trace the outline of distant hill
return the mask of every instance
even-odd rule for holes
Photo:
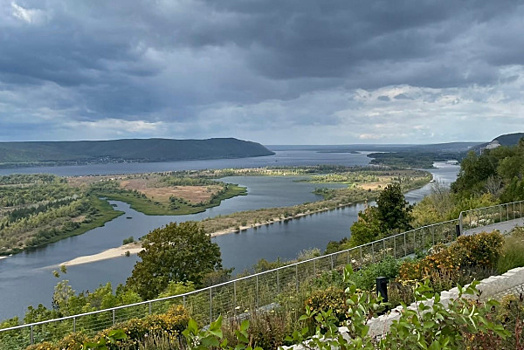
[[[240,158],[271,155],[275,153],[258,143],[230,138],[215,138],[203,140],[146,139],[131,139],[100,141],[72,141],[0,142],[0,165],[4,167],[35,165],[45,165],[50,164],[54,165],[123,162],[152,162],[171,161]]]
[[[430,144],[361,144],[339,145],[271,145],[267,147],[276,151],[287,150],[310,150],[317,151],[321,153],[351,153],[359,151],[380,152],[418,151],[433,152],[464,152],[469,150],[473,147],[480,144],[480,142],[448,142],[450,143]]]
[[[484,149],[490,144],[496,141],[502,146],[513,146],[518,144],[519,140],[523,137],[524,137],[524,133],[514,133],[510,134],[507,134],[501,135],[492,140],[491,142],[483,143],[474,147],[474,150],[478,152],[479,151]]]

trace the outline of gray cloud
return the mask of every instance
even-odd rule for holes
[[[251,0],[243,1],[179,0],[175,1],[117,0],[113,1],[19,0],[0,0],[0,140],[31,138],[91,138],[132,136],[201,137],[225,136],[252,137],[267,143],[287,143],[291,138],[274,130],[280,126],[292,127],[296,142],[309,139],[310,128],[325,129],[338,137],[325,137],[317,142],[394,141],[393,134],[403,141],[395,126],[410,120],[418,126],[409,138],[425,129],[424,123],[442,129],[441,123],[432,124],[428,111],[450,113],[440,117],[454,124],[468,112],[475,113],[486,122],[505,125],[502,103],[513,105],[514,111],[520,111],[524,40],[522,36],[524,8],[519,1],[385,1]],[[456,95],[454,110],[442,109],[442,98],[451,91]],[[483,105],[483,110],[456,106],[464,99]],[[437,141],[449,139],[449,133],[434,131],[432,137]],[[362,102],[362,90],[374,97]],[[488,92],[478,93],[477,87],[486,88]]]

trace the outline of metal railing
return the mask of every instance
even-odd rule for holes
[[[251,311],[277,302],[279,297],[291,297],[310,288],[309,281],[324,272],[342,268],[348,263],[357,268],[379,261],[388,256],[399,258],[409,256],[417,251],[426,249],[438,243],[450,243],[457,238],[457,226],[462,230],[523,217],[523,201],[504,204],[461,212],[458,219],[425,226],[391,236],[353,248],[298,262],[274,269],[239,278],[195,291],[174,296],[137,303],[55,319],[0,329],[0,349],[13,349],[15,343],[21,348],[43,341],[59,339],[69,333],[79,331],[91,334],[132,318],[141,318],[147,315],[165,313],[172,305],[182,305],[187,308],[191,316],[202,324],[208,324],[220,315],[227,317],[235,317],[243,315]],[[4,346],[6,339],[10,341],[8,347]]]
[[[524,217],[523,210],[523,205],[524,201],[516,201],[492,206],[473,209],[461,212],[459,216],[460,231],[463,232],[475,228],[493,225],[502,222],[518,219]]]

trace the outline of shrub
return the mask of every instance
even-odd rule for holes
[[[96,340],[103,338],[107,339],[109,334],[114,330],[122,329],[127,336],[127,339],[120,342],[119,346],[131,346],[144,339],[143,337],[158,334],[168,334],[176,336],[180,335],[183,330],[187,327],[189,320],[189,313],[180,305],[174,305],[166,314],[150,315],[143,319],[133,319],[116,325],[99,333],[96,338]]]
[[[495,267],[501,254],[504,240],[502,235],[498,231],[494,231],[490,233],[483,232],[476,235],[459,237],[457,241],[448,246],[440,244],[433,247],[430,254],[424,258],[417,261],[407,261],[400,267],[399,276],[400,280],[418,280],[438,276],[446,276],[455,280],[462,275],[473,275],[469,272],[479,272],[483,270],[490,270]]]
[[[257,346],[263,349],[276,349],[285,344],[285,338],[293,332],[293,326],[295,322],[289,313],[283,312],[283,310],[272,310],[270,311],[256,311],[252,312],[249,318],[249,328],[246,329],[249,341],[253,346]],[[241,323],[236,319],[231,319],[230,323],[223,327],[224,337],[227,341],[229,346],[234,347],[239,345],[237,337],[238,331],[241,327]]]
[[[490,233],[484,232],[475,235],[467,236],[462,236],[458,238],[456,244],[462,248],[464,256],[460,263],[462,267],[476,267],[495,268],[501,255],[504,239],[502,235],[497,230]]]
[[[334,287],[330,287],[323,290],[314,291],[307,300],[306,298],[305,305],[306,309],[310,312],[316,311],[319,312],[324,311],[333,310],[333,316],[337,319],[339,323],[346,319],[346,315],[347,309],[345,301],[345,294],[343,288]]]
[[[82,344],[88,340],[88,339],[87,335],[81,332],[76,332],[68,335],[58,342],[57,345],[59,349],[78,350],[82,350]]]
[[[357,287],[361,289],[372,290],[375,286],[376,282],[376,278],[381,276],[386,277],[390,279],[397,277],[399,273],[400,263],[396,258],[390,256],[386,256],[383,260],[377,263],[372,264],[363,268],[356,272],[351,276],[351,280],[354,282]]]
[[[123,245],[124,245],[135,242],[135,240],[133,236],[131,236],[123,240]]]

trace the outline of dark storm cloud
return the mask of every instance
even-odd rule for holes
[[[249,129],[256,129],[257,123],[274,125],[286,118],[295,125],[338,124],[337,108],[343,109],[343,98],[313,112],[299,108],[306,98],[320,94],[319,104],[330,100],[325,91],[333,91],[336,96],[343,90],[365,89],[369,91],[402,84],[422,88],[444,89],[507,83],[518,80],[519,74],[507,75],[500,73],[506,67],[524,64],[523,8],[518,1],[444,1],[250,0],[157,0],[72,1],[60,0],[0,0],[0,118],[5,119],[10,117],[50,119],[56,113],[64,121],[91,122],[108,119],[156,122],[181,122],[188,131],[210,124],[217,128],[225,113],[231,113]],[[412,101],[415,97],[399,93],[374,97],[383,105],[397,101]],[[441,93],[428,91],[425,99],[437,101]],[[240,104],[252,106],[244,110],[232,107]],[[292,105],[292,114],[285,109]]]

